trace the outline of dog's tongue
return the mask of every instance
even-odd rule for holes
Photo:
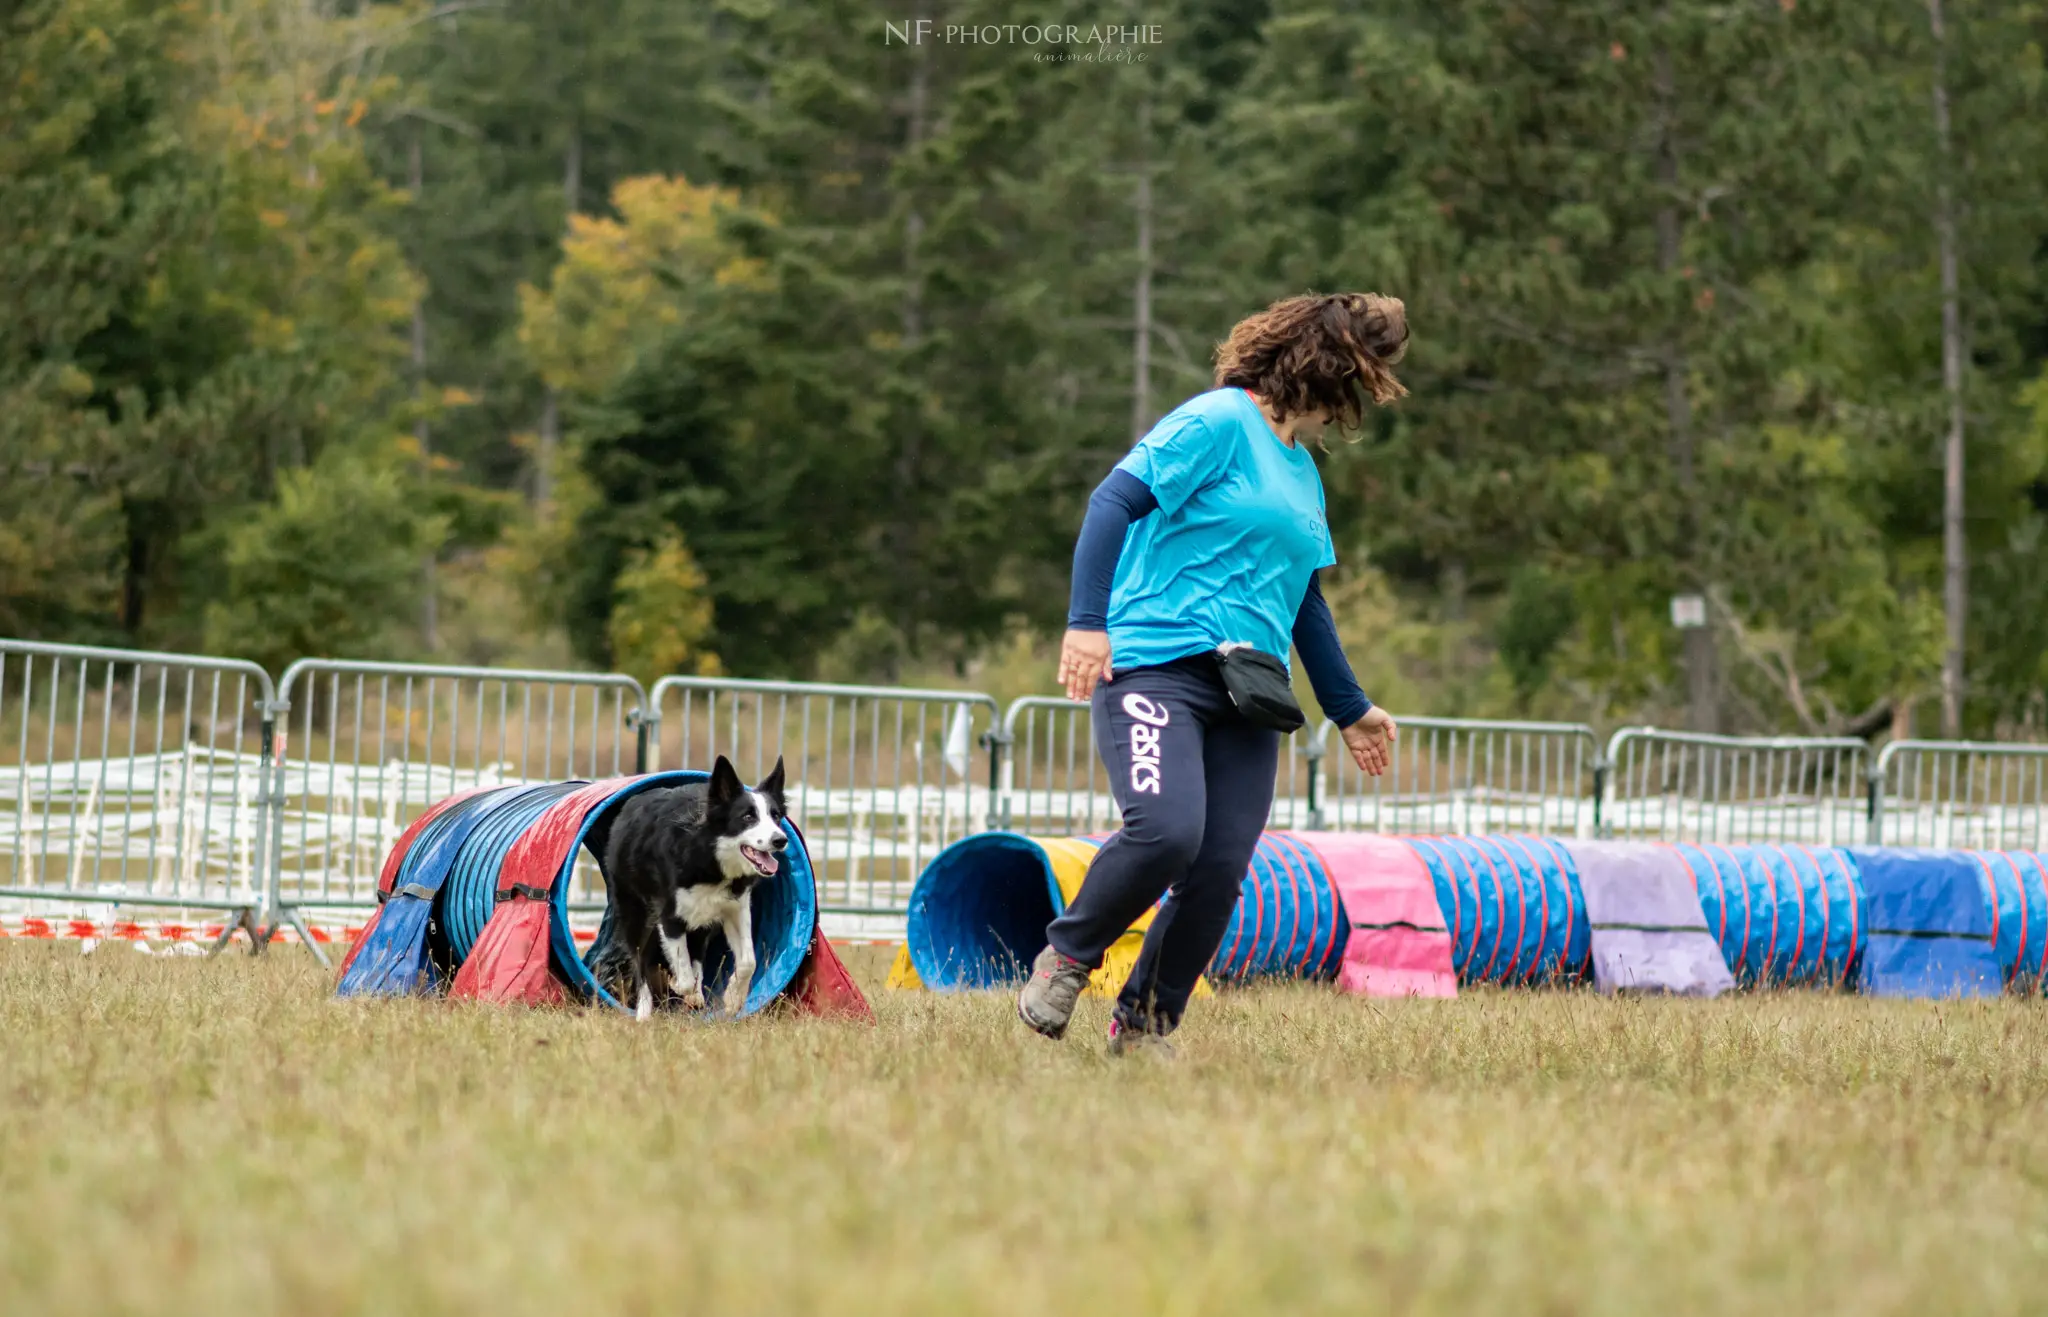
[[[742,845],[741,853],[757,870],[763,877],[772,876],[775,871],[776,863],[772,857],[751,847]]]

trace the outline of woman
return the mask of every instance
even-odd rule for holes
[[[1091,699],[1095,735],[1122,813],[1122,828],[1100,848],[1074,901],[1052,925],[1017,1004],[1024,1023],[1050,1038],[1062,1037],[1082,989],[1112,943],[1166,894],[1112,1015],[1110,1051],[1161,1050],[1220,942],[1271,806],[1282,733],[1240,712],[1226,684],[1217,651],[1241,644],[1284,660],[1291,638],[1322,707],[1363,773],[1384,772],[1397,725],[1362,694],[1343,653],[1316,575],[1335,561],[1319,474],[1308,447],[1331,425],[1358,430],[1368,397],[1380,406],[1406,394],[1391,369],[1405,354],[1408,332],[1402,301],[1371,294],[1290,297],[1239,323],[1218,350],[1214,390],[1190,400],[1160,421],[1092,494],[1076,548],[1069,618],[1058,673],[1072,699]]]

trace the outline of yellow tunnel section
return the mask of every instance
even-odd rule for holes
[[[1077,894],[1102,839],[1086,837],[1048,838],[989,832],[966,838],[941,852],[921,873],[909,904],[906,941],[896,957],[886,985],[893,989],[991,988],[1021,981],[1044,942],[1044,929]],[[1133,969],[1156,909],[1145,912],[1107,951],[1102,965],[1091,976],[1088,995],[1114,999]],[[1211,993],[1206,980],[1197,984],[1197,997]]]

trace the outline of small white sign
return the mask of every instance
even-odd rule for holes
[[[963,780],[968,776],[971,737],[972,707],[965,703],[956,704],[948,729],[944,749],[945,762],[957,777]]]
[[[1671,616],[1674,627],[1681,629],[1695,629],[1706,627],[1706,602],[1703,596],[1696,594],[1674,595],[1671,600]]]

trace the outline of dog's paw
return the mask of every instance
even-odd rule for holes
[[[680,1001],[687,1008],[691,1010],[703,1010],[707,1004],[705,996],[701,988],[693,988],[681,994]]]
[[[744,1008],[748,995],[747,989],[738,985],[728,986],[722,995],[722,1010],[727,1016],[737,1017]]]

